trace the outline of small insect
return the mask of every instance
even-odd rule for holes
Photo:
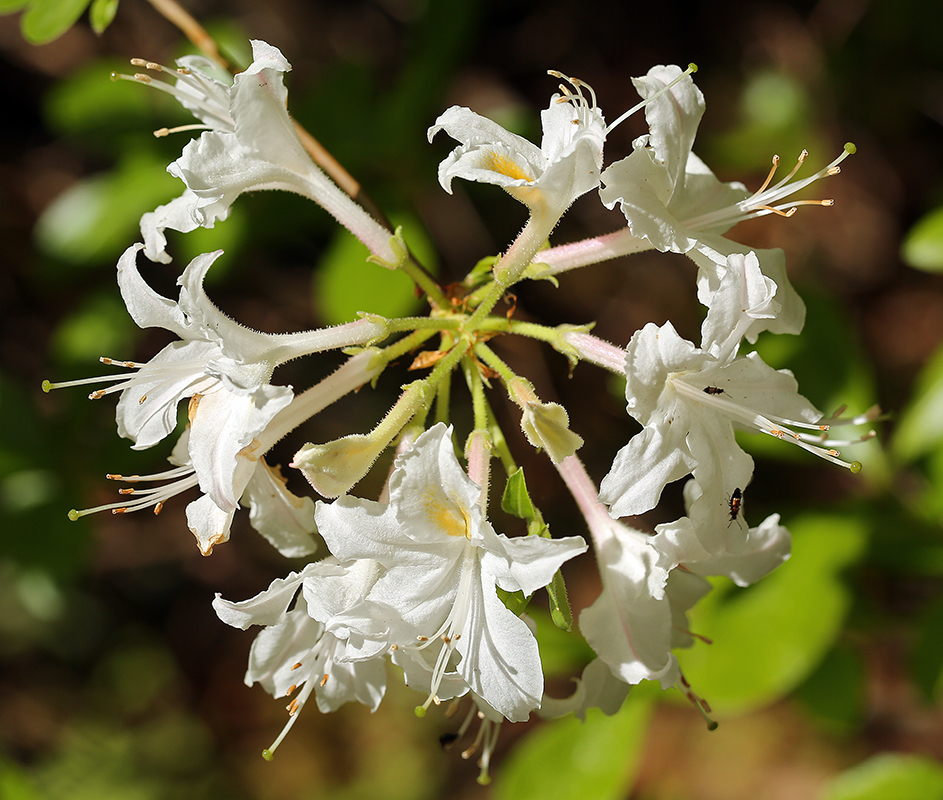
[[[706,394],[715,395],[725,393],[725,390],[721,388],[713,386],[708,386],[703,389]]]
[[[742,500],[742,492],[740,488],[735,488],[730,496],[728,500],[729,510],[729,516],[730,522],[728,526],[738,519],[741,510]]]

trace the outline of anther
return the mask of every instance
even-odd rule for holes
[[[296,670],[302,666],[302,662],[300,661],[291,666],[290,669],[292,671]]]

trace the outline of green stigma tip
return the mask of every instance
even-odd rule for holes
[[[850,464],[849,468],[852,473],[856,474],[860,472],[862,468],[862,463],[855,461]]]
[[[79,519],[81,515],[76,509],[73,509],[68,512],[68,517],[71,521],[75,522]]]
[[[857,149],[855,144],[851,142],[847,142],[844,146],[845,151],[850,154],[855,154]]]
[[[694,63],[693,62],[688,64],[688,70],[692,73],[696,73],[698,70],[698,66]]]
[[[486,774],[481,774],[476,778],[476,782],[480,785],[485,786],[490,784],[491,780],[490,775]]]
[[[47,379],[42,381],[42,389],[44,393],[49,393],[52,388],[52,382]]]
[[[417,706],[414,710],[415,716],[420,719],[424,717],[426,713],[426,709],[422,706]]]
[[[264,760],[271,762],[274,758],[274,753],[271,749],[266,749],[262,751],[262,756]]]
[[[713,731],[716,730],[719,726],[717,722],[713,720],[709,722],[707,727],[709,731]]]

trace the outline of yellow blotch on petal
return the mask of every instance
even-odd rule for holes
[[[519,164],[507,157],[490,151],[483,159],[481,164],[482,168],[490,170],[514,179],[532,182],[533,178],[523,170]]]
[[[430,492],[425,497],[423,501],[430,523],[448,535],[456,537],[463,536],[470,539],[470,520],[467,510],[462,507],[456,509],[461,512],[461,518],[457,517],[455,506],[444,502],[442,496],[436,493]]]

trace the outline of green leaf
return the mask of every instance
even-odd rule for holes
[[[943,347],[940,347],[924,368],[918,380],[917,385],[909,404],[902,413],[893,440],[893,448],[897,455],[905,461],[909,461],[936,450],[943,440]]]
[[[58,38],[76,22],[88,6],[90,0],[32,0],[21,20],[21,27],[24,38],[33,44],[44,44]]]
[[[625,797],[638,769],[652,702],[648,699],[632,695],[618,714],[608,717],[597,709],[589,709],[584,723],[573,717],[558,720],[539,728],[521,741],[506,759],[495,782],[494,800],[524,800],[530,798],[545,800],[571,800],[575,798],[591,798],[595,800],[614,800]]]
[[[358,312],[368,312],[391,318],[404,316],[415,312],[420,305],[412,281],[402,272],[389,270],[366,261],[369,252],[362,243],[347,231],[342,229],[337,234],[315,273],[315,303],[325,323],[331,325],[354,321],[358,318]],[[400,217],[393,222],[398,225],[402,224],[406,241],[410,249],[429,268],[434,267],[434,251],[418,220]]]
[[[119,0],[92,0],[90,11],[90,22],[92,27],[96,34],[100,34],[111,24],[118,10]]]
[[[521,519],[532,520],[536,518],[536,512],[529,496],[526,485],[524,473],[522,468],[518,468],[516,472],[509,476],[502,499],[502,508],[505,512]]]
[[[934,760],[920,756],[893,754],[880,754],[865,761],[835,778],[822,794],[819,800],[943,800],[943,766]]]
[[[18,11],[27,5],[30,0],[0,0],[0,14],[12,13]]]
[[[129,243],[139,237],[138,226],[141,214],[167,201],[179,192],[179,183],[165,172],[166,163],[154,155],[141,153],[130,157],[111,173],[92,176],[75,183],[45,210],[35,229],[38,244],[47,253],[72,264],[84,264],[95,260],[116,259]]]
[[[710,645],[696,644],[691,650],[678,653],[682,668],[691,685],[719,714],[740,712],[774,702],[799,685],[818,666],[838,635],[851,603],[851,593],[840,578],[843,569],[862,555],[867,531],[863,521],[851,518],[819,515],[805,517],[789,525],[793,535],[793,558],[747,591],[737,589],[728,581],[718,581],[717,586],[690,614],[690,629],[714,642]]]
[[[913,268],[929,272],[938,272],[943,271],[943,205],[920,218],[909,231],[904,239],[901,249],[901,254],[903,261]]]

